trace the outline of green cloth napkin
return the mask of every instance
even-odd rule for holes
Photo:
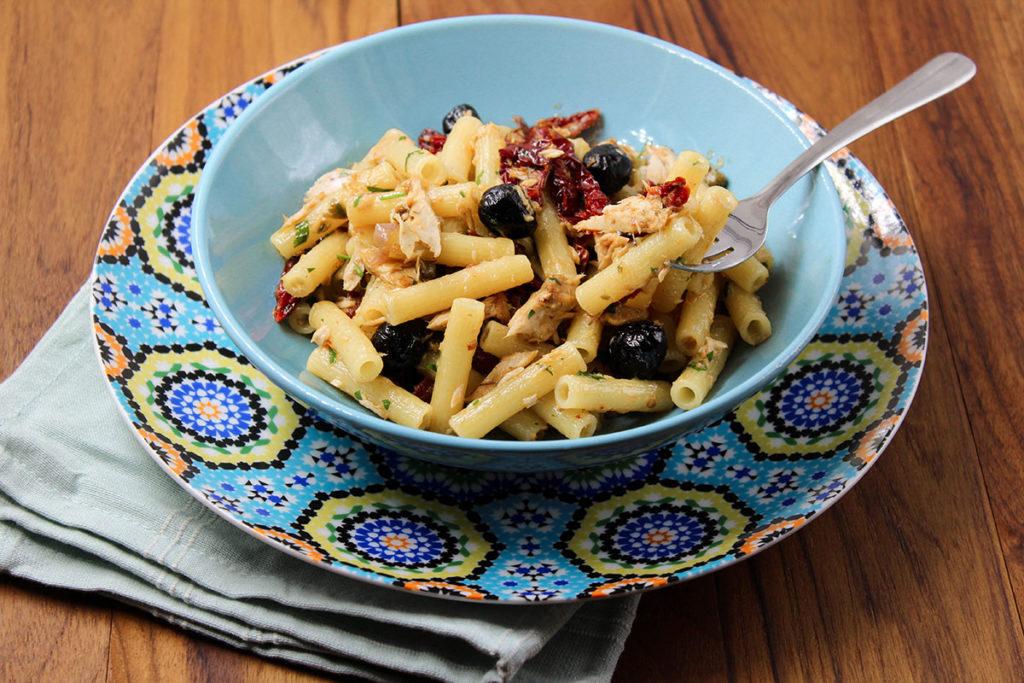
[[[138,607],[176,625],[256,653],[346,675],[385,681],[421,678],[448,681],[604,681],[610,678],[635,615],[637,596],[576,605],[516,606],[460,603],[404,593],[351,580],[305,564],[238,531],[187,494],[150,459],[120,415],[102,373],[93,346],[88,287],[79,292],[19,369],[0,388],[0,571],[56,587],[99,592]]]

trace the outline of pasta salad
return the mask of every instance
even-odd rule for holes
[[[594,435],[603,414],[692,410],[706,399],[738,340],[759,345],[772,334],[758,294],[774,264],[768,249],[722,274],[694,274],[669,267],[671,261],[699,263],[737,203],[725,176],[700,153],[649,144],[639,150],[613,139],[588,143],[602,116],[597,109],[510,126],[482,122],[473,106],[457,105],[442,119],[442,131],[425,129],[416,140],[397,129],[388,130],[358,163],[326,172],[306,192],[302,208],[286,219],[270,240],[286,262],[276,290],[274,316],[315,343],[306,368],[381,417],[409,427],[479,439],[499,430],[519,440],[534,440],[552,431],[570,439]]]

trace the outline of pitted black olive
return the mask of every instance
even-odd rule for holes
[[[376,330],[371,339],[373,346],[382,355],[384,366],[382,374],[397,381],[413,370],[420,361],[427,348],[427,334],[426,323],[421,320],[412,320],[399,325],[383,324]]]
[[[606,195],[612,195],[623,187],[629,180],[632,169],[632,163],[623,150],[616,145],[609,143],[594,146],[584,155],[583,163],[594,177]]]
[[[517,184],[499,184],[486,190],[481,197],[478,208],[478,214],[481,221],[486,227],[510,239],[517,239],[532,235],[536,226],[536,219],[533,206],[526,194]]]
[[[644,320],[625,324],[615,329],[608,337],[607,351],[605,356],[614,376],[622,378],[637,378],[648,379],[652,378],[663,361],[667,352],[667,338],[662,326],[654,322]]]
[[[458,119],[464,116],[469,115],[479,118],[477,111],[470,104],[457,104],[442,118],[442,129],[445,134],[450,133],[452,128]]]

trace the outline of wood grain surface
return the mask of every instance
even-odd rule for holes
[[[616,681],[821,680],[1024,680],[1024,641],[1018,597],[1024,596],[1024,306],[1019,289],[1024,277],[1024,6],[1018,1],[845,0],[841,1],[579,0],[558,3],[503,0],[408,0],[377,2],[270,0],[180,0],[152,1],[0,0],[0,53],[5,85],[0,104],[0,205],[5,239],[0,244],[0,376],[11,373],[88,275],[101,226],[125,183],[151,150],[190,115],[236,85],[280,63],[331,44],[398,25],[446,16],[493,12],[557,13],[620,25],[672,41],[764,83],[829,126],[940,51],[958,50],[976,59],[979,76],[958,92],[879,131],[852,148],[879,178],[907,220],[924,258],[931,302],[928,364],[913,408],[883,459],[833,509],[790,539],[750,560],[709,576],[645,597],[616,674]],[[0,681],[155,680],[320,680],[317,674],[270,662],[179,631],[113,602],[0,578]]]

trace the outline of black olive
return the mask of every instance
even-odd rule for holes
[[[535,231],[536,219],[532,204],[526,194],[517,184],[499,184],[488,189],[481,196],[478,207],[479,218],[486,227],[510,239],[517,239],[529,236]]]
[[[477,111],[470,104],[457,104],[442,118],[442,128],[444,133],[447,134],[451,132],[452,128],[458,119],[464,116],[469,115],[479,118]]]
[[[652,378],[663,361],[667,352],[667,339],[664,329],[653,321],[637,321],[620,326],[609,335],[606,357],[614,376],[622,378],[637,378],[648,379]]]
[[[386,323],[382,324],[374,333],[371,340],[374,347],[382,356],[384,365],[383,374],[393,379],[405,377],[418,365],[427,347],[427,334],[426,323],[421,320],[412,320],[396,326]]]
[[[629,180],[632,169],[632,164],[625,152],[616,145],[609,143],[604,143],[591,148],[584,156],[583,163],[598,182],[602,191],[607,195],[612,195],[623,187]]]

